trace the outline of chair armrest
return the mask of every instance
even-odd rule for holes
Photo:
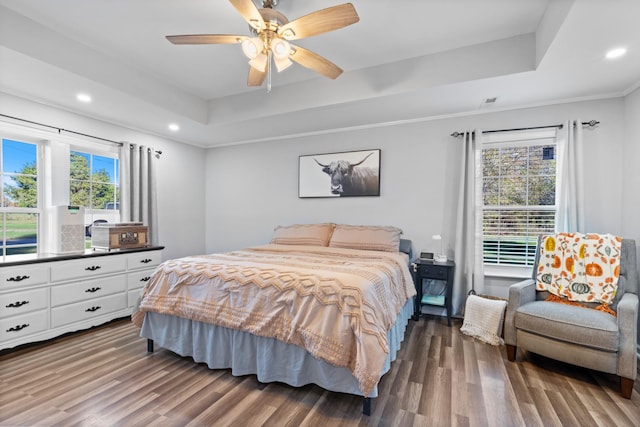
[[[505,316],[504,333],[504,340],[506,344],[517,346],[516,339],[515,317],[515,313],[518,308],[526,303],[535,301],[536,296],[535,283],[534,279],[527,279],[509,286],[509,297]]]
[[[617,374],[622,377],[628,378],[634,380],[637,375],[637,327],[639,304],[638,295],[628,292],[623,295],[618,304],[617,309],[617,317],[618,329],[620,336],[620,343]]]
[[[536,293],[535,284],[536,282],[532,279],[526,279],[522,281],[514,284],[509,287],[509,300],[507,309],[515,310],[519,307],[529,302],[532,302],[536,300]]]

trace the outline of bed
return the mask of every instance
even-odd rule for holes
[[[276,228],[269,244],[224,253],[185,257],[163,262],[147,282],[131,319],[140,329],[140,335],[148,340],[148,350],[152,352],[154,344],[206,364],[210,369],[230,369],[235,376],[255,374],[260,382],[282,382],[295,387],[312,383],[331,391],[353,394],[363,397],[363,412],[370,415],[372,398],[378,397],[378,381],[390,368],[402,343],[408,321],[414,314],[415,288],[410,270],[411,241],[399,238],[401,231],[394,227],[341,225],[337,224],[303,224]]]

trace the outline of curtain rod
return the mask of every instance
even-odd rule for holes
[[[493,133],[513,131],[533,130],[538,129],[554,128],[562,129],[564,125],[559,123],[558,125],[553,125],[533,127],[519,128],[506,129],[492,130],[482,131],[482,133]],[[594,127],[600,123],[594,119],[590,121],[580,123],[584,126]],[[458,137],[463,136],[464,132],[455,131],[450,135],[453,137]]]
[[[104,138],[92,135],[61,128],[54,126],[33,121],[12,116],[0,113],[0,116],[3,117],[28,123],[52,129],[57,130],[60,135],[61,132],[65,132],[85,137],[87,137],[114,144],[122,147],[125,143]],[[158,150],[154,150],[157,155],[161,155],[162,151]]]
[[[1,113],[0,116],[28,123],[53,129],[58,131],[58,133],[65,132],[77,135],[91,138],[111,143],[121,146],[123,145],[123,142],[115,141],[100,137],[83,133],[70,130],[62,128],[29,120],[7,115]]]

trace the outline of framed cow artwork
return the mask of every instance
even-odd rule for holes
[[[299,178],[298,182],[299,198],[341,197],[380,196],[380,149],[320,154],[299,156]]]

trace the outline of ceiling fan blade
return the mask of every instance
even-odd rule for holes
[[[290,22],[282,26],[278,29],[278,34],[286,40],[295,40],[320,34],[339,29],[359,21],[359,17],[354,7],[350,2],[346,4],[325,8],[301,17]]]
[[[331,79],[337,78],[343,71],[342,69],[325,58],[309,50],[296,46],[292,45],[289,57],[292,60],[303,66]]]
[[[234,44],[239,43],[248,38],[247,36],[237,35],[215,34],[203,34],[199,35],[179,35],[165,36],[172,43],[178,45],[188,45],[211,44]]]
[[[247,22],[250,26],[259,32],[263,30],[265,27],[264,21],[258,9],[255,5],[252,0],[229,0],[230,2]]]
[[[247,85],[250,86],[261,86],[263,83],[267,74],[267,72],[262,72],[258,70],[251,66],[249,68],[249,72],[247,81]]]

